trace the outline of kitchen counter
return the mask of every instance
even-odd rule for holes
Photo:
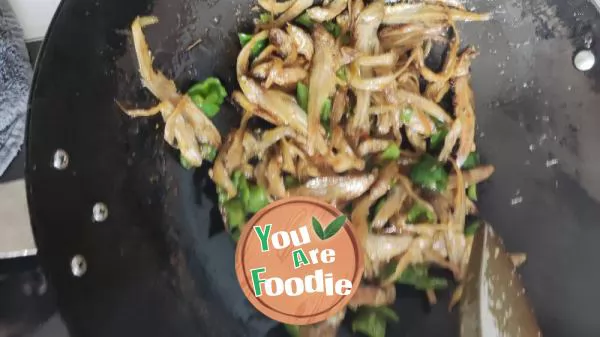
[[[26,41],[33,41],[43,39],[52,18],[61,0],[8,0],[12,7],[24,31]]]

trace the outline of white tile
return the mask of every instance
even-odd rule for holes
[[[42,39],[45,35],[52,18],[61,0],[8,0],[12,7],[24,31],[26,41]]]
[[[0,258],[6,258],[31,255],[35,254],[37,251],[31,228],[26,197],[25,180],[19,180],[0,185]]]

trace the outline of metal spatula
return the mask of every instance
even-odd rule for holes
[[[489,224],[484,224],[476,233],[465,279],[463,298],[460,305],[461,321],[460,337],[537,337],[542,335],[526,295],[525,290],[512,262],[503,245],[501,238],[496,235]]]

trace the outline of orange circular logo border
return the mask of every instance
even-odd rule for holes
[[[244,262],[244,256],[246,245],[255,225],[269,213],[275,209],[288,204],[302,203],[320,207],[328,213],[335,217],[344,214],[334,207],[317,199],[306,197],[290,197],[273,202],[258,212],[247,222],[242,231],[237,246],[235,256],[235,264],[236,274],[242,290],[250,302],[261,312],[270,318],[286,324],[303,325],[315,323],[325,320],[342,310],[346,306],[357,290],[363,275],[364,265],[362,249],[354,234],[353,226],[347,218],[342,228],[348,235],[352,242],[352,246],[354,250],[355,268],[352,274],[352,288],[350,294],[346,295],[336,295],[341,297],[331,306],[311,315],[300,316],[283,312],[270,306],[262,300],[256,297],[253,292],[251,282],[246,273],[246,266]]]

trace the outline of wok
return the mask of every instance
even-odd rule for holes
[[[128,29],[135,15],[156,14],[162,22],[145,30],[156,59],[154,64],[175,80],[180,90],[210,75],[219,76],[230,91],[236,87],[234,65],[239,46],[236,31],[250,31],[252,2],[236,0],[63,0],[54,19],[38,59],[30,106],[27,149],[27,190],[34,233],[44,268],[57,292],[61,314],[73,336],[284,336],[282,328],[255,311],[241,293],[234,274],[234,244],[225,233],[217,210],[215,190],[207,175],[207,167],[188,172],[179,165],[177,155],[163,142],[160,118],[130,119],[118,109],[115,99],[130,106],[148,106],[152,99],[141,87]],[[481,52],[472,69],[477,106],[479,150],[485,162],[496,165],[496,174],[482,188],[480,207],[484,218],[492,223],[510,250],[527,252],[529,258],[521,273],[545,336],[598,336],[600,331],[597,309],[600,299],[600,271],[597,260],[600,255],[600,131],[600,66],[582,74],[571,65],[574,52],[590,46],[599,57],[600,17],[593,4],[584,0],[537,0],[501,1],[475,0],[467,6],[494,13],[494,20],[483,24],[469,23],[463,26],[464,43],[476,44]],[[401,287],[395,307],[401,320],[388,328],[388,336],[457,336],[457,314],[447,312],[447,294],[438,305],[428,309],[421,294]],[[222,133],[237,125],[240,113],[229,103],[215,121]],[[201,38],[199,45],[187,49]]]

